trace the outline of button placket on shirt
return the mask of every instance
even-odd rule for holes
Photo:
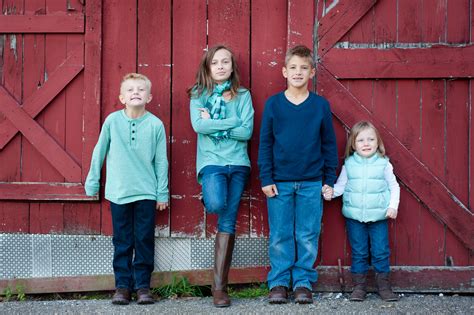
[[[131,147],[136,147],[137,145],[137,131],[136,133],[137,128],[136,127],[137,123],[132,121],[130,121],[130,141]]]

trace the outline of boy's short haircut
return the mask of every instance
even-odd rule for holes
[[[144,81],[147,88],[148,88],[148,92],[151,92],[152,83],[151,82],[145,75],[137,73],[128,73],[123,77],[121,82],[120,89],[122,88],[123,83],[127,80],[131,79],[132,80],[142,80]]]
[[[313,69],[315,66],[312,51],[307,47],[303,45],[298,45],[289,49],[286,54],[285,59],[285,66],[287,65],[289,61],[293,56],[297,56],[306,59],[310,64]]]

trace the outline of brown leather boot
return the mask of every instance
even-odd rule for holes
[[[366,274],[356,274],[352,273],[352,278],[354,286],[353,291],[349,299],[351,301],[361,301],[365,300],[366,296]]]
[[[127,305],[130,303],[131,295],[129,290],[125,288],[117,288],[115,293],[113,296],[112,300],[112,304],[119,305]]]
[[[393,293],[391,287],[389,273],[377,273],[376,276],[376,283],[379,295],[385,301],[396,301],[400,300],[398,295]]]
[[[216,234],[215,247],[214,279],[212,287],[212,291],[214,306],[219,307],[228,307],[231,303],[227,290],[228,279],[228,275],[231,263],[235,239],[235,235],[227,233],[222,233],[220,232]]]

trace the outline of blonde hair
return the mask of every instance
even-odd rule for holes
[[[287,66],[289,62],[289,61],[293,56],[297,56],[307,60],[306,61],[312,66],[310,67],[314,68],[315,66],[312,51],[307,47],[303,45],[297,45],[288,50],[285,57],[285,66]]]
[[[378,131],[373,124],[367,121],[359,121],[351,128],[348,140],[347,141],[345,152],[345,159],[352,155],[355,151],[355,142],[357,137],[361,132],[365,130],[370,129],[374,130],[377,140],[378,145],[377,152],[381,157],[385,157],[385,148],[381,137]]]
[[[217,45],[208,49],[204,54],[199,65],[198,70],[196,76],[196,81],[194,85],[188,88],[187,92],[189,97],[196,97],[202,94],[205,89],[210,95],[214,88],[215,83],[211,76],[210,67],[213,59],[216,52],[222,49],[226,50],[231,54],[232,70],[233,70],[229,79],[231,83],[230,91],[233,98],[236,95],[240,86],[240,75],[238,66],[235,60],[234,54],[231,49],[224,45]]]
[[[120,92],[122,88],[124,82],[128,80],[143,80],[148,90],[148,92],[151,92],[152,83],[151,82],[145,75],[137,73],[129,73],[123,76],[120,86]]]

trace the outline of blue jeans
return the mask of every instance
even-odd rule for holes
[[[351,267],[351,272],[358,274],[366,274],[369,268],[369,248],[370,250],[370,256],[372,265],[377,273],[386,273],[390,272],[390,264],[389,260],[390,254],[388,232],[388,225],[387,220],[365,223],[355,220],[346,218],[346,227],[351,248],[351,258],[352,262]]]
[[[312,288],[312,283],[317,282],[318,274],[314,267],[318,251],[318,242],[321,228],[322,208],[321,190],[322,186],[321,181],[298,181],[296,182],[276,182],[279,195],[267,199],[270,236],[269,254],[271,269],[267,278],[270,289],[276,286],[284,286],[289,288],[291,278],[293,289],[300,287]]]
[[[111,202],[114,253],[113,264],[116,288],[125,288],[130,290],[144,288],[149,288],[150,284],[151,273],[154,269],[154,243],[155,217],[156,201],[152,200],[140,200],[133,202],[119,205]]]
[[[207,212],[218,215],[218,232],[222,232],[231,234],[235,234],[235,226],[241,197],[246,183],[250,173],[250,168],[246,166],[232,166],[234,165],[220,166],[210,165],[203,168],[200,172],[202,183],[203,202]]]

